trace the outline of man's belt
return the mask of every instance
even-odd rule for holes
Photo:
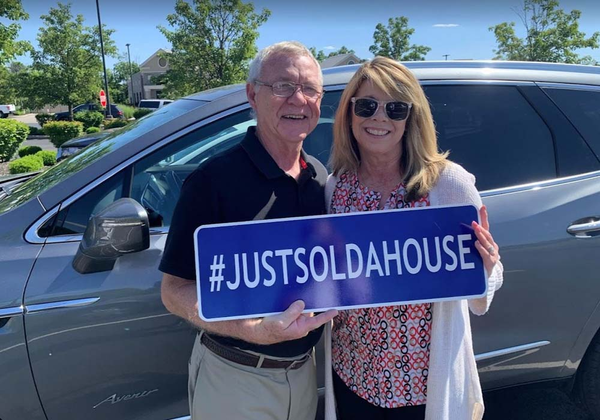
[[[283,369],[292,370],[299,369],[306,361],[310,359],[311,353],[305,354],[302,358],[295,360],[279,360],[261,356],[254,355],[232,347],[224,345],[214,340],[208,334],[204,333],[201,336],[201,343],[214,353],[219,356],[225,359],[245,366],[257,367],[271,369]]]

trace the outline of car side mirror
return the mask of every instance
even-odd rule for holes
[[[144,250],[149,248],[149,224],[147,212],[138,202],[130,198],[122,198],[111,204],[98,213],[92,216],[89,220],[77,253],[72,264],[76,271],[83,274],[112,270],[116,261],[120,256]]]

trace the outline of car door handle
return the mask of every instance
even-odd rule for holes
[[[597,235],[590,235],[590,233],[596,232],[600,232],[600,219],[594,217],[580,220],[570,225],[567,229],[568,233],[575,236],[579,238],[590,238]]]
[[[25,309],[21,306],[17,307],[6,308],[0,309],[0,329],[1,329],[8,323],[9,319],[10,319],[15,316],[22,315]]]

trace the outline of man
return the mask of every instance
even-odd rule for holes
[[[246,90],[249,101],[256,115],[257,125],[250,128],[241,144],[202,164],[185,182],[175,212],[160,269],[165,273],[162,283],[162,299],[168,310],[190,322],[201,330],[196,340],[190,361],[189,382],[190,412],[193,419],[233,419],[314,420],[317,403],[315,363],[312,357],[313,348],[320,337],[323,324],[331,320],[338,312],[330,311],[318,315],[302,314],[304,303],[296,300],[283,314],[262,318],[208,323],[199,319],[195,279],[193,233],[199,225],[313,215],[325,213],[324,190],[327,174],[322,164],[302,152],[302,142],[318,123],[322,90],[322,76],[319,64],[302,44],[284,41],[261,50],[251,64]]]

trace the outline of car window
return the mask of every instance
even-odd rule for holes
[[[118,199],[123,197],[124,176],[125,172],[122,172],[110,178],[65,208],[60,210],[57,216],[42,226],[38,232],[41,237],[78,234],[83,234],[87,226],[88,221],[91,216],[98,213],[110,204]]]
[[[600,158],[600,90],[578,90],[546,88],[545,91],[571,121],[592,149],[597,157]]]
[[[330,155],[333,138],[333,124],[336,111],[341,97],[342,90],[325,92],[321,102],[321,117],[317,126],[305,140],[303,144],[303,148],[305,152],[317,158],[321,163],[327,167]]]
[[[139,105],[140,108],[158,108],[159,105],[158,102],[154,101],[141,101]]]
[[[201,163],[239,143],[245,135],[248,128],[257,124],[248,110],[225,118],[184,136],[162,149],[157,151],[135,164],[131,197],[140,203],[148,211],[151,227],[170,226],[171,219],[183,182]],[[329,156],[332,139],[333,117],[341,95],[341,91],[327,93],[322,100],[321,109],[321,117],[317,126],[304,142],[304,148],[306,152],[316,157],[326,166]]]
[[[136,163],[134,167],[131,197],[137,201],[147,210],[151,227],[170,226],[171,218],[184,181],[197,167],[199,163],[239,143],[250,125],[255,125],[249,110],[224,118],[181,137],[175,141],[151,154]]]
[[[196,108],[203,106],[207,102],[191,100],[179,100],[170,106],[156,111],[147,116],[132,123],[123,128],[104,137],[100,140],[82,150],[78,153],[70,156],[59,164],[52,167],[15,188],[8,197],[3,198],[0,202],[0,214],[11,210],[65,180],[102,157],[128,144],[148,132],[160,126],[167,124],[172,120]]]
[[[473,85],[457,85],[435,86],[423,86],[430,102],[438,136],[439,149],[450,151],[449,158],[475,175],[477,180],[477,188],[481,191],[556,178],[556,169],[554,145],[551,133],[545,123],[518,90],[515,86]]]

